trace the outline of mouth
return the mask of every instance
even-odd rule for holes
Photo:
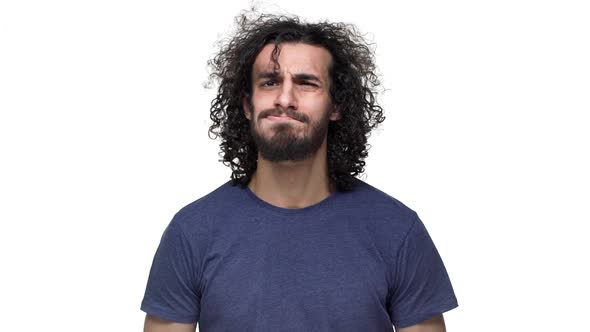
[[[267,119],[274,122],[285,122],[292,121],[301,122],[297,120],[287,116],[276,116],[271,115],[266,117],[266,119]]]

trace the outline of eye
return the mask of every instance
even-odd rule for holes
[[[269,80],[265,82],[261,85],[264,87],[271,86],[277,83],[276,82],[275,80]]]
[[[301,82],[302,85],[306,85],[314,87],[317,87],[317,85],[307,81],[305,81]]]

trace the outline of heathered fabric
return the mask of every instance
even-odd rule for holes
[[[210,193],[180,209],[174,216],[162,235],[151,266],[141,310],[162,319],[185,323],[198,322],[199,332],[268,331],[338,331],[393,331],[393,327],[407,327],[457,307],[458,303],[443,262],[423,223],[415,212],[394,198],[357,178],[357,185],[353,192],[336,192],[317,204],[299,209],[288,209],[274,206],[259,198],[248,188],[233,187],[230,180]]]

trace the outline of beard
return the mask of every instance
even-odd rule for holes
[[[328,108],[317,122],[312,122],[309,118],[304,115],[296,117],[303,122],[303,124],[295,123],[290,121],[270,124],[266,124],[266,133],[260,133],[260,128],[256,125],[257,121],[261,121],[263,118],[256,120],[257,116],[252,116],[250,122],[250,131],[258,151],[263,159],[273,162],[290,161],[301,161],[309,158],[319,150],[328,132],[329,120],[330,113]],[[304,125],[308,127],[303,130],[303,134],[298,133],[299,129],[295,127]],[[250,104],[250,109],[253,110],[253,105]]]

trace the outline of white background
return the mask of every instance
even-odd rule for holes
[[[312,21],[322,19],[355,23],[377,47],[376,55],[386,92],[378,96],[388,118],[370,138],[371,149],[363,179],[417,210],[440,251],[459,299],[459,307],[445,314],[448,331],[580,331],[587,327],[590,274],[588,270],[589,174],[590,13],[584,1],[415,1],[391,2],[367,0],[327,4],[317,1],[275,1],[276,5],[262,4],[262,10],[296,14]],[[215,1],[204,4],[193,1],[0,1],[0,279],[2,331],[141,331],[145,314],[139,308],[146,285],[149,269],[163,231],[177,210],[228,181],[231,171],[218,161],[219,142],[208,139],[209,104],[216,91],[201,86],[207,77],[206,61],[216,52],[214,42],[231,30],[234,16],[250,5],[245,1]]]

